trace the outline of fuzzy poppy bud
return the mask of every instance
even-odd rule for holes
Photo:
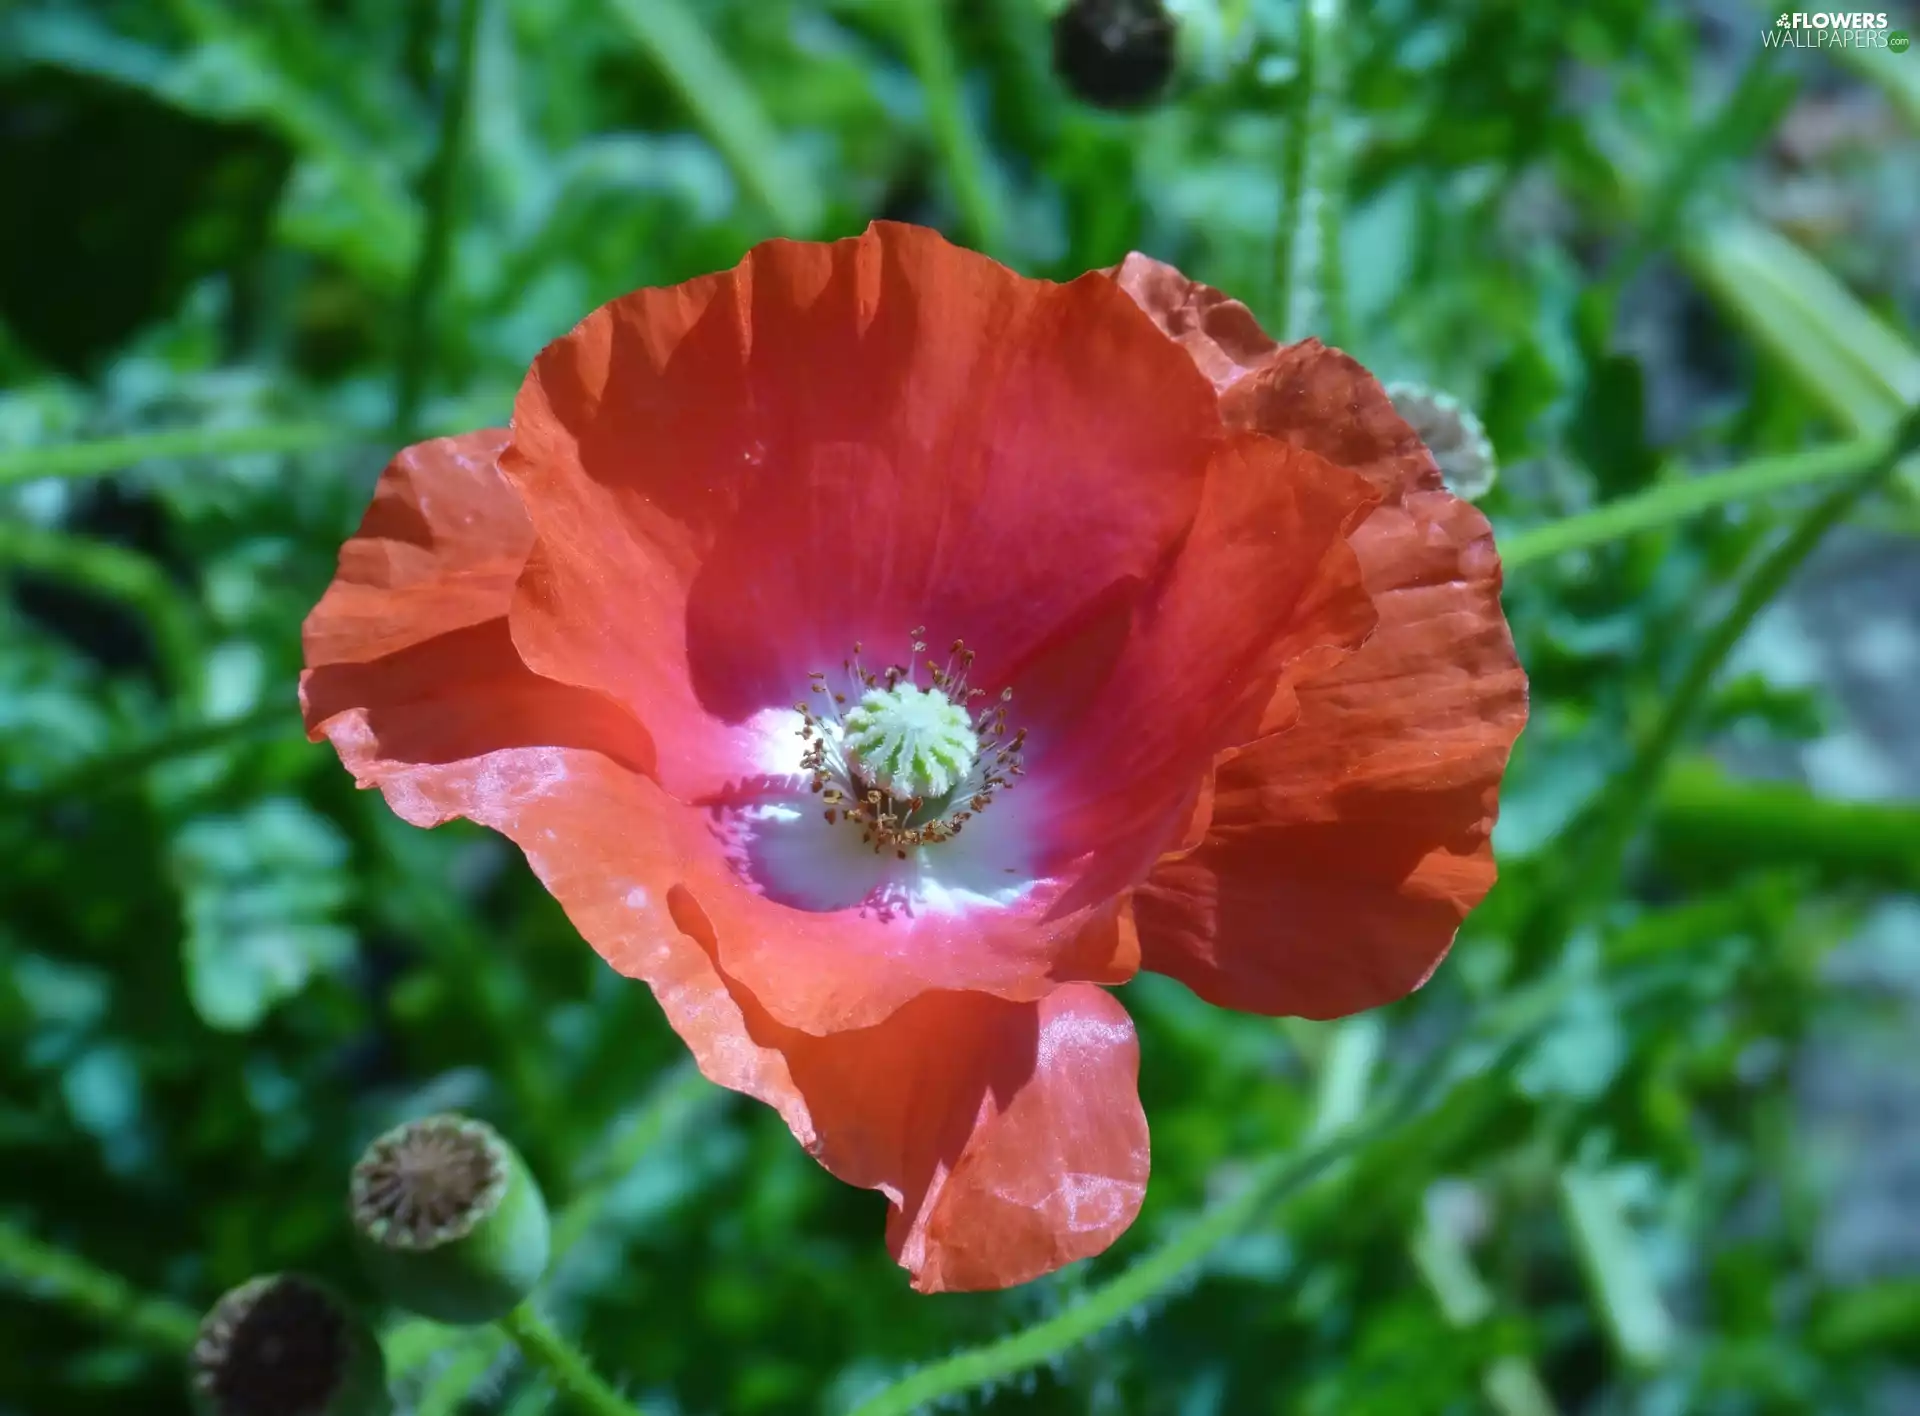
[[[544,1274],[550,1251],[550,1222],[544,1198],[520,1155],[491,1126],[464,1116],[439,1115],[403,1124],[374,1140],[354,1167],[350,1183],[351,1214],[367,1269],[391,1299],[417,1313],[447,1324],[474,1325],[500,1318],[531,1294]]]
[[[1475,501],[1491,490],[1497,479],[1498,468],[1494,449],[1479,418],[1463,402],[1448,394],[1417,383],[1398,382],[1387,385],[1385,390],[1397,413],[1411,426],[1435,458],[1449,491],[1464,500]]]
[[[1175,25],[1159,0],[1075,0],[1055,20],[1053,30],[1054,69],[1076,95],[1088,103],[1116,110],[1146,106],[1159,95],[1173,72],[1175,60]]]
[[[390,1412],[381,1347],[368,1325],[323,1284],[293,1274],[255,1278],[223,1295],[204,1318],[190,1355],[190,1385],[195,1408],[204,1416],[385,1416]]]

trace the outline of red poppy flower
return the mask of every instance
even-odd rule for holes
[[[586,939],[621,973],[645,980],[710,1079],[767,1101],[832,1173],[889,1197],[888,1245],[921,1291],[1008,1286],[1102,1250],[1133,1220],[1149,1171],[1134,1029],[1108,986],[1146,966],[1228,1007],[1326,1018],[1396,999],[1423,981],[1494,878],[1488,844],[1499,776],[1525,715],[1525,687],[1498,604],[1499,566],[1484,519],[1443,491],[1433,461],[1364,369],[1314,342],[1279,348],[1239,305],[1142,256],[1064,285],[1032,281],[913,227],[877,224],[856,240],[759,245],[732,271],[612,301],[538,355],[506,429],[430,441],[398,454],[305,632],[308,729],[414,824],[466,817],[511,836]]]

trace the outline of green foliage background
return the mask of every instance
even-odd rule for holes
[[[1772,14],[1733,3],[1549,5],[1186,1],[1179,78],[1163,103],[1130,117],[1081,105],[1052,75],[1043,0],[18,0],[0,14],[0,784],[0,1413],[63,1416],[184,1410],[167,1308],[153,1330],[62,1282],[27,1234],[195,1310],[252,1273],[298,1267],[372,1302],[346,1250],[342,1179],[360,1145],[398,1117],[453,1106],[514,1136],[565,1216],[548,1308],[652,1412],[842,1412],[947,1355],[1077,1311],[1121,1321],[1051,1329],[953,1380],[994,1411],[1362,1416],[1892,1412],[1920,1378],[1920,1296],[1911,1213],[1887,1219],[1878,1265],[1823,1258],[1856,1165],[1920,1130],[1912,1090],[1851,1149],[1821,1145],[1802,1078],[1833,1040],[1912,1034],[1913,990],[1830,966],[1867,923],[1914,978],[1920,807],[1831,801],[1793,780],[1803,745],[1858,736],[1846,699],[1750,643],[1724,672],[1714,625],[1736,630],[1793,566],[1773,553],[1825,488],[1851,488],[1840,535],[1910,564],[1914,473],[1873,495],[1848,481],[1920,392],[1920,56],[1763,49]],[[730,265],[761,237],[848,235],[877,214],[931,223],[1031,274],[1066,278],[1139,247],[1349,349],[1383,375],[1444,387],[1480,411],[1506,468],[1491,498],[1535,709],[1506,790],[1502,882],[1429,988],[1383,1013],[1333,1026],[1225,1015],[1154,977],[1123,990],[1140,1023],[1156,1175],[1142,1219],[1110,1256],[1006,1295],[915,1298],[881,1247],[882,1200],[818,1171],[773,1116],[694,1077],[647,994],[601,967],[509,848],[476,829],[404,827],[298,730],[298,630],[398,433],[500,423],[530,355],[601,300]],[[498,1339],[394,1319],[388,1354],[408,1410],[528,1413],[553,1400]],[[1229,1234],[1101,1288],[1207,1213]],[[1753,786],[1713,765],[1706,748],[1784,781]],[[1874,611],[1919,620],[1909,576]],[[1243,1223],[1218,1208],[1251,1178]]]

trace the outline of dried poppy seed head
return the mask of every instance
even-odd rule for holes
[[[350,1181],[355,1225],[378,1244],[401,1249],[426,1249],[462,1237],[500,1204],[510,1176],[503,1143],[490,1128],[468,1118],[445,1114],[405,1125],[374,1140],[355,1167]]]
[[[205,1316],[190,1356],[192,1394],[198,1408],[208,1416],[382,1416],[391,1409],[385,1391],[382,1351],[369,1329],[328,1288],[291,1274],[255,1278],[224,1295]]]
[[[1176,27],[1159,0],[1075,0],[1053,22],[1054,69],[1078,97],[1093,105],[1126,110],[1146,105],[1158,97],[1174,70]]]
[[[1485,495],[1496,483],[1498,469],[1494,449],[1479,419],[1464,403],[1450,395],[1410,381],[1386,385],[1386,392],[1395,409],[1419,436],[1437,461],[1449,492],[1471,502]]]
[[[408,1123],[377,1137],[354,1167],[350,1182],[350,1211],[368,1269],[391,1298],[414,1311],[445,1323],[470,1324],[493,1321],[529,1295],[544,1273],[549,1249],[549,1220],[544,1200],[517,1152],[491,1127],[465,1116],[439,1115]]]

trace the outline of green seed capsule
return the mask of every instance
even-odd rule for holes
[[[1498,467],[1494,449],[1480,420],[1467,405],[1447,393],[1411,382],[1396,382],[1384,388],[1395,409],[1422,440],[1436,460],[1449,491],[1464,500],[1475,501],[1489,493],[1497,481]]]
[[[350,1185],[352,1219],[367,1270],[392,1300],[419,1314],[447,1324],[476,1325],[500,1318],[531,1294],[544,1274],[550,1251],[550,1222],[544,1198],[520,1155],[489,1126],[465,1116],[440,1115],[404,1124],[374,1140],[353,1169]]]
[[[190,1356],[190,1386],[195,1409],[203,1416],[387,1416],[391,1412],[380,1345],[372,1330],[326,1286],[295,1274],[258,1277],[226,1293],[205,1316]]]

